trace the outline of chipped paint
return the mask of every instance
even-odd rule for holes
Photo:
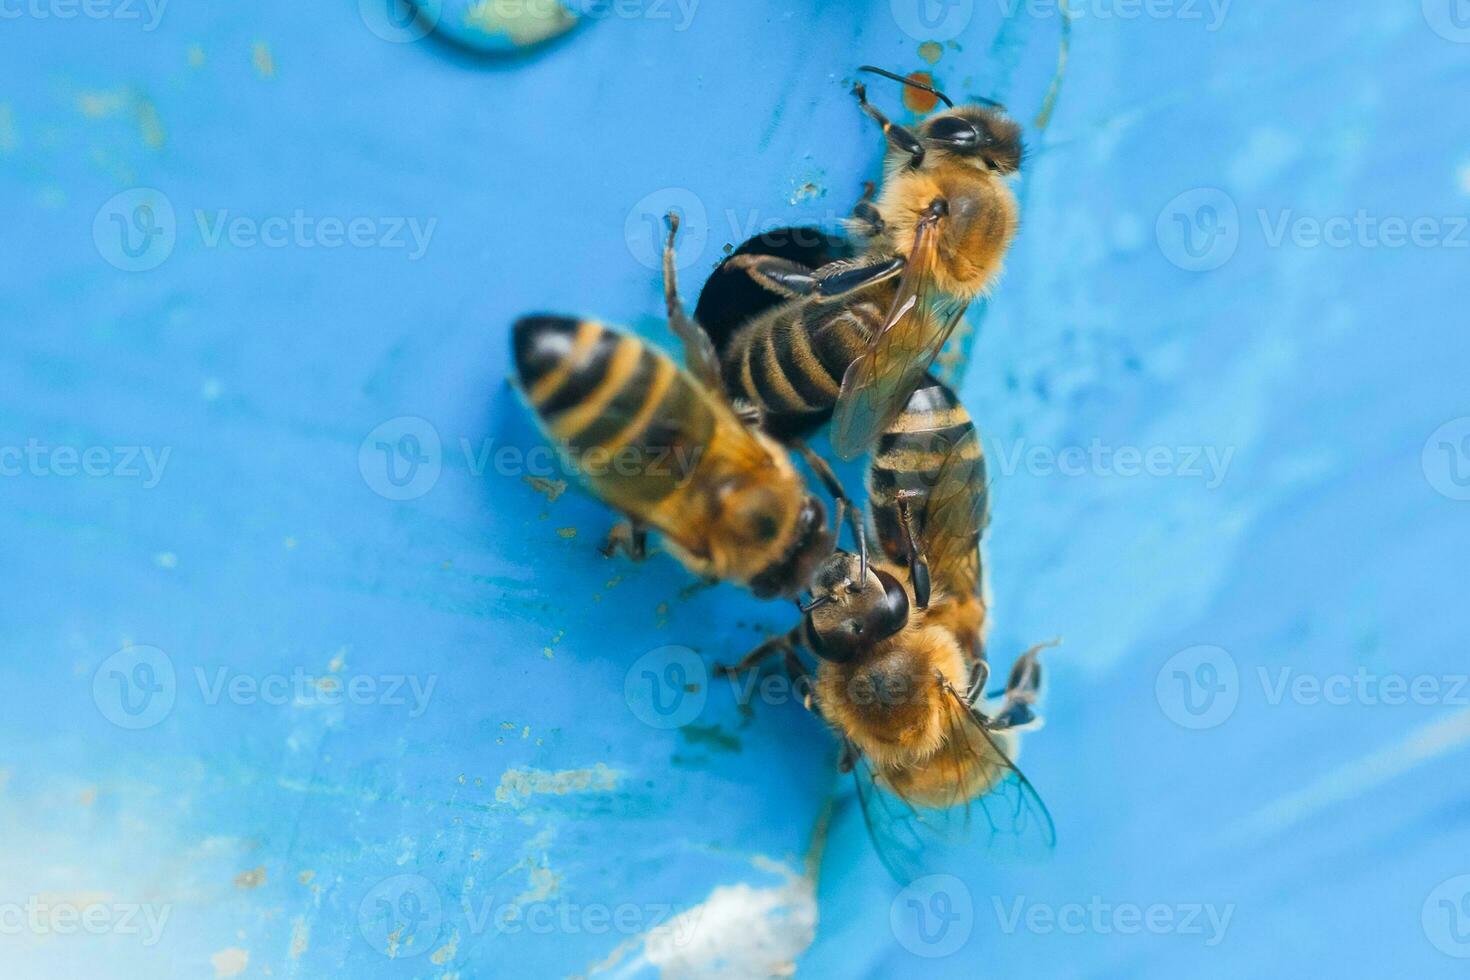
[[[292,938],[288,954],[292,960],[297,960],[310,948],[311,925],[303,917],[299,916],[292,921]]]
[[[187,62],[190,67],[196,69],[203,67],[206,62],[206,55],[204,50],[200,44],[190,44],[187,49]]]
[[[465,11],[464,26],[472,31],[494,38],[507,38],[515,47],[528,47],[564,34],[577,24],[577,17],[559,4],[552,3],[507,5],[501,0],[481,0]]]
[[[536,794],[566,795],[572,793],[609,792],[615,789],[623,773],[599,763],[590,768],[550,771],[528,768],[513,768],[503,773],[495,792],[496,802],[510,802],[519,807]]]
[[[255,889],[265,884],[267,877],[266,869],[263,865],[239,874],[234,879],[234,886],[241,889]]]
[[[572,539],[576,537],[578,532],[577,528],[569,526],[555,529],[557,534],[564,539]]]
[[[430,961],[437,965],[443,965],[453,960],[457,954],[460,937],[459,930],[455,930],[444,944],[430,954]]]
[[[568,488],[567,481],[559,479],[550,479],[532,476],[526,476],[522,478],[533,490],[546,496],[549,502],[555,502]]]
[[[223,980],[243,974],[248,966],[249,954],[247,950],[237,947],[230,947],[213,954],[209,959],[214,969],[216,980]]]
[[[943,54],[943,46],[931,40],[920,45],[918,50],[921,58],[931,65],[937,64]]]
[[[268,44],[263,41],[256,41],[252,47],[251,60],[253,66],[260,77],[264,79],[273,79],[276,73],[276,67],[273,54]]]

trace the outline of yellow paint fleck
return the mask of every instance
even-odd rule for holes
[[[943,46],[936,42],[929,41],[920,45],[919,50],[919,54],[925,61],[931,65],[935,64],[941,59],[943,52]]]
[[[198,44],[190,44],[187,50],[187,58],[189,66],[196,69],[202,67],[206,62],[206,56],[203,48]]]
[[[460,937],[456,929],[445,944],[431,954],[430,961],[437,965],[443,965],[449,962],[456,956]]]
[[[556,532],[559,536],[565,539],[571,539],[576,537],[578,532],[576,527],[564,527],[556,529]]]
[[[80,92],[76,98],[76,106],[83,115],[91,119],[101,119],[120,113],[128,100],[126,91],[119,89],[110,91],[92,90]]]
[[[314,879],[315,875],[314,870],[309,869],[301,871],[298,875],[298,881],[304,885],[308,884]]]
[[[605,588],[610,589],[614,588],[622,582],[623,580],[622,576],[615,576],[606,582]]]
[[[212,955],[210,960],[215,972],[216,980],[223,980],[227,978],[241,975],[246,969],[249,959],[249,952],[236,946],[222,950]]]
[[[548,659],[554,658],[554,653],[551,647],[543,647],[544,656]]]
[[[521,806],[535,794],[565,795],[576,792],[608,792],[614,790],[622,774],[600,762],[590,768],[556,771],[548,771],[529,768],[510,769],[503,773],[495,794],[497,802],[509,802]]]
[[[7,103],[0,103],[0,153],[11,153],[18,147],[18,139],[15,128],[13,111]]]
[[[166,144],[166,133],[156,108],[150,100],[138,96],[135,101],[135,112],[136,120],[143,142],[151,149],[160,149]]]
[[[502,722],[500,726],[503,730],[508,730],[513,731],[517,726],[515,722]]]
[[[276,73],[276,68],[272,52],[267,43],[263,41],[255,41],[252,50],[252,62],[258,74],[265,79],[272,79]]]
[[[297,547],[298,541],[292,536],[288,536],[283,539],[283,546],[288,550],[293,550]]]
[[[528,739],[530,735],[531,730],[529,726],[525,726],[522,731],[522,739]]]
[[[555,502],[568,488],[567,481],[558,479],[554,480],[531,476],[527,476],[522,478],[533,490],[546,496],[549,502]]]
[[[90,807],[96,802],[97,796],[97,791],[95,787],[88,787],[79,793],[79,803],[85,807]]]
[[[464,774],[460,774],[457,778],[457,783],[462,786],[466,784],[466,777]]]
[[[234,878],[234,884],[237,888],[246,889],[253,889],[265,884],[267,877],[265,866],[260,866],[254,869],[241,873]]]

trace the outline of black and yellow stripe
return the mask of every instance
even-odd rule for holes
[[[608,503],[633,513],[657,504],[677,489],[700,448],[708,445],[717,421],[690,379],[668,357],[635,336],[616,332],[595,321],[552,316],[523,317],[514,327],[514,352],[520,385],[545,428],[564,453],[578,461],[581,472]]]
[[[916,538],[923,538],[922,518],[931,493],[950,452],[974,427],[971,417],[954,393],[930,374],[910,398],[904,410],[879,440],[868,471],[869,504],[876,533],[886,554],[894,561],[906,561],[908,553],[897,502],[900,492],[906,495]],[[983,457],[979,462],[980,479],[970,490],[982,496],[980,512],[984,514],[986,487]],[[978,548],[978,533],[973,547]]]
[[[866,298],[856,303],[814,303],[799,301],[789,303],[752,322],[735,335],[722,353],[722,365],[727,388],[737,396],[747,399],[763,411],[767,430],[778,435],[800,435],[821,425],[831,416],[848,366],[866,351],[870,339],[882,327],[885,304]]]

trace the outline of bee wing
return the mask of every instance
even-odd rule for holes
[[[935,285],[933,272],[937,254],[937,222],[933,220],[921,222],[893,304],[882,328],[872,340],[867,351],[846,369],[834,414],[831,442],[839,458],[852,459],[867,451],[883,431],[895,420],[962,317],[967,304],[942,295]]]
[[[950,594],[975,594],[979,587],[979,539],[988,520],[988,484],[985,459],[977,431],[971,427],[954,445],[936,445],[934,450],[945,452],[946,458],[937,474],[924,511],[918,546],[928,564],[935,582]]]
[[[946,747],[928,764],[952,770],[943,774],[953,793],[943,806],[932,806],[906,797],[860,756],[853,768],[857,791],[869,834],[881,862],[896,881],[905,886],[923,875],[953,867],[955,856],[978,847],[995,857],[1017,857],[1049,852],[1055,845],[1055,826],[1042,800],[971,707],[952,692],[951,737]],[[993,768],[995,777],[981,794],[970,797],[967,777],[978,763]]]

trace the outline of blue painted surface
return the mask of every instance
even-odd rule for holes
[[[682,596],[689,577],[665,558],[632,568],[594,553],[606,515],[575,490],[553,501],[480,450],[540,445],[508,386],[507,322],[532,307],[594,313],[664,340],[646,220],[671,204],[697,209],[683,256],[690,300],[724,245],[758,229],[845,213],[881,149],[845,93],[855,65],[924,66],[889,2],[700,4],[693,17],[606,17],[521,60],[480,61],[436,41],[386,43],[354,5],[266,2],[245,7],[136,6],[138,17],[62,18],[56,4],[7,8],[0,58],[0,445],[29,454],[0,481],[5,683],[0,691],[0,904],[102,908],[113,924],[96,936],[3,930],[6,976],[547,976],[652,974],[661,955],[639,937],[674,910],[703,910],[710,939],[764,935],[717,913],[746,909],[806,976],[1457,975],[1470,920],[1467,847],[1464,559],[1470,539],[1465,383],[1470,131],[1461,103],[1470,51],[1451,5],[1229,5],[1154,5],[1174,17],[1118,16],[1129,4],[1079,3],[1060,103],[1028,171],[1023,238],[985,320],[964,390],[998,476],[989,545],[996,659],[1057,634],[1046,730],[1026,741],[1024,763],[1055,813],[1061,844],[1038,868],[965,867],[914,911],[873,860],[849,796],[839,790],[818,877],[816,941],[802,953],[802,869],[834,782],[831,740],[793,704],[737,706],[727,685],[700,685],[693,728],[655,728],[641,684],[739,654],[786,615],[726,588]],[[1056,66],[1061,22],[1046,8],[981,4],[933,71],[950,90],[998,96],[1033,121]],[[1280,221],[1359,214],[1434,221],[1441,245],[1390,247],[1358,227],[1345,248],[1271,239]],[[1286,667],[1320,682],[1361,671],[1437,683],[1429,704],[1313,703],[1309,692],[1272,696]],[[1058,473],[1047,460],[1093,445],[1170,450],[1167,476],[1128,476],[1107,462]],[[355,217],[369,247],[329,246]],[[1216,481],[1183,450],[1229,458]],[[248,225],[211,244],[222,211]]]

